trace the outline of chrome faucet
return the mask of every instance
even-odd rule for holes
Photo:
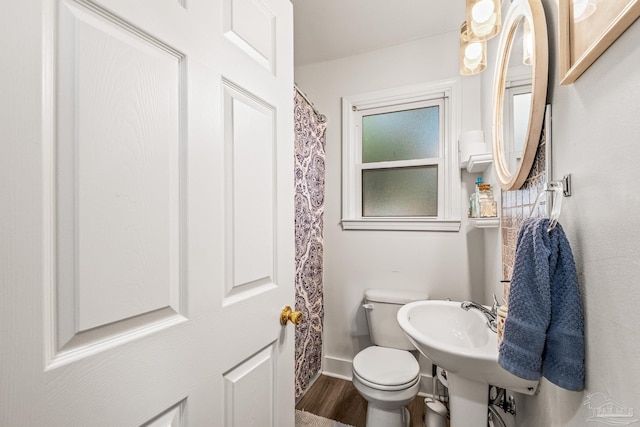
[[[472,301],[465,301],[461,303],[461,308],[467,311],[472,308],[480,311],[487,319],[487,324],[491,331],[497,332],[497,313],[498,303],[497,298],[493,294],[493,304],[490,310],[484,306],[480,304],[476,303]]]

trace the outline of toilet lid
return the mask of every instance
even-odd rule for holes
[[[359,377],[371,383],[386,387],[391,386],[399,386],[407,384],[409,386],[414,383],[419,374],[419,365],[415,357],[407,351],[376,346],[371,346],[359,352],[353,359],[353,370]]]

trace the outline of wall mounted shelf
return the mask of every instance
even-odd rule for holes
[[[483,154],[478,154],[470,156],[467,160],[462,161],[460,165],[461,169],[466,169],[470,173],[477,173],[484,172],[492,164],[493,160],[493,153],[485,153]]]
[[[470,225],[477,228],[498,228],[500,224],[500,217],[493,217],[491,218],[468,218]]]

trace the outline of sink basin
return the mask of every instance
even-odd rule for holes
[[[418,350],[448,373],[457,373],[470,379],[528,394],[534,394],[537,383],[519,378],[500,367],[498,363],[497,334],[491,331],[487,325],[487,319],[480,311],[473,309],[466,311],[460,307],[461,302],[428,300],[410,303],[401,308],[398,313],[398,321],[400,326]]]
[[[428,300],[409,303],[399,309],[397,317],[400,326],[414,346],[425,356],[447,372],[447,376],[450,399],[451,427],[479,425],[486,426],[489,384],[526,394],[535,394],[538,382],[521,379],[500,367],[498,363],[497,334],[489,329],[486,317],[477,309],[465,310],[461,308],[461,302]]]

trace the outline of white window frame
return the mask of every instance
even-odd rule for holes
[[[420,231],[459,231],[461,222],[460,208],[461,182],[457,144],[461,120],[460,79],[451,79],[442,81],[412,85],[343,97],[342,102],[342,137],[343,141],[342,170],[342,226],[344,230],[397,230]],[[439,102],[441,126],[440,157],[427,163],[420,160],[368,163],[362,164],[361,131],[362,116],[372,111],[379,112],[435,105]],[[438,215],[434,217],[362,217],[362,170],[389,167],[427,165],[438,165]]]

